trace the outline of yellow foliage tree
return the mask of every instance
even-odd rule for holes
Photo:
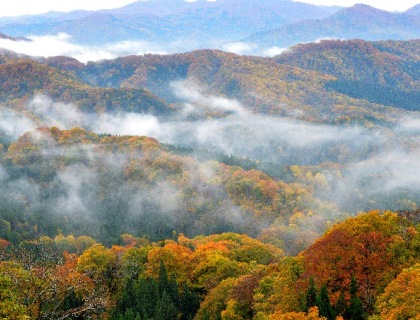
[[[85,251],[79,258],[77,267],[79,271],[84,272],[93,276],[97,276],[106,272],[111,268],[116,261],[116,257],[114,252],[110,249],[104,247],[103,245],[97,244],[90,248]]]
[[[269,316],[268,320],[324,320],[328,319],[319,315],[319,311],[317,307],[314,307],[309,310],[308,314],[307,314],[303,312],[293,312],[285,313],[277,312]]]
[[[377,304],[377,308],[380,315],[381,319],[393,320],[406,319],[419,319],[420,311],[420,264],[416,264],[415,266],[404,270],[386,287],[385,291],[378,299]]]

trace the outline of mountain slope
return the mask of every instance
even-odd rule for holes
[[[420,15],[420,4],[419,4],[415,5],[415,6],[411,8],[406,11],[405,12],[405,13],[415,15]]]
[[[330,88],[357,98],[364,98],[377,103],[418,111],[420,98],[420,40],[406,41],[390,41],[368,42],[360,40],[338,41],[322,41],[321,42],[294,46],[288,51],[274,58],[278,63],[292,65],[309,70],[314,70],[333,75],[338,78],[329,84]]]
[[[336,121],[344,116],[354,120],[366,117],[380,121],[392,119],[395,115],[393,111],[363,100],[359,100],[327,90],[327,84],[336,78],[321,72],[305,70],[291,65],[275,63],[269,59],[243,56],[211,50],[203,50],[182,54],[133,56],[83,65],[78,65],[46,59],[45,62],[54,65],[59,68],[63,66],[85,81],[97,86],[129,88],[146,88],[160,97],[172,103],[185,102],[185,98],[174,84],[178,81],[188,80],[196,86],[208,94],[232,98],[239,101],[249,110],[277,115],[287,115],[306,119]],[[357,108],[347,108],[343,106],[357,106]]]
[[[266,10],[265,14],[272,13],[285,18],[289,21],[294,21],[303,19],[324,17],[328,15],[329,10],[337,10],[333,7],[323,7],[315,6],[305,3],[286,0],[250,0],[245,2],[240,0],[206,1],[201,0],[189,2],[180,0],[153,0],[149,1],[138,1],[118,9],[106,10],[102,11],[114,14],[125,14],[130,15],[137,14],[158,16],[162,17],[188,13],[192,14],[200,10],[210,10],[214,9],[221,10],[240,16],[248,16],[264,14],[262,10]]]
[[[214,50],[195,51],[183,54],[131,56],[83,64],[74,59],[65,57],[43,58],[33,58],[40,63],[58,69],[90,86],[103,88],[111,92],[146,89],[169,103],[185,103],[190,99],[179,85],[186,87],[193,85],[190,90],[197,90],[209,96],[218,96],[238,100],[246,109],[261,113],[292,116],[303,119],[321,121],[359,121],[363,119],[379,123],[392,121],[399,117],[399,111],[386,106],[418,111],[418,87],[419,41],[407,41],[366,42],[367,41],[324,41],[318,44],[310,44],[298,46],[274,59],[263,58],[237,55]],[[163,107],[161,99],[154,114],[164,113],[173,109]],[[85,105],[88,100],[85,93],[77,93],[75,97],[82,97]],[[51,90],[52,98],[61,99],[61,95]],[[144,109],[149,110],[154,100]]]
[[[94,111],[118,111],[147,112],[162,115],[169,114],[172,110],[165,102],[143,89],[127,89],[95,88],[66,72],[28,59],[11,59],[0,65],[0,81],[1,85],[0,96],[0,101],[6,104],[11,104],[20,106],[24,104],[35,95],[40,94],[47,95],[56,100],[69,103],[74,103],[79,106],[82,110],[93,112]]]
[[[43,220],[38,226],[41,233],[54,233],[63,228],[66,233],[86,233],[108,243],[128,232],[141,236],[146,234],[153,240],[171,236],[174,230],[189,235],[205,234],[235,230],[255,235],[259,233],[259,227],[271,224],[278,216],[287,219],[294,214],[294,210],[305,213],[309,210],[317,216],[330,206],[304,190],[304,186],[295,183],[291,184],[276,180],[257,170],[246,171],[239,167],[233,167],[214,162],[201,162],[194,158],[174,154],[156,140],[148,137],[99,135],[79,128],[64,131],[55,127],[40,129],[26,133],[8,147],[0,162],[7,172],[12,172],[15,177],[4,180],[0,190],[5,191],[0,193],[0,217],[11,222],[16,229],[23,230],[25,222],[34,223],[37,212],[42,212]],[[20,206],[32,189],[40,189],[40,197],[32,198],[23,217]],[[31,188],[13,190],[13,179],[27,180]],[[10,215],[8,210],[14,203],[18,203],[16,215]],[[302,207],[298,200],[304,196],[307,207]],[[318,217],[324,224],[328,218]]]
[[[366,5],[359,4],[352,7],[344,9],[329,17],[321,20],[308,20],[286,25],[274,30],[258,33],[245,39],[244,41],[258,44],[267,47],[271,46],[286,47],[299,43],[312,42],[324,38],[351,39],[358,38],[368,40],[409,39],[420,38],[420,17],[407,14],[392,13],[374,8]]]
[[[13,38],[1,33],[0,34],[0,39],[13,39]]]

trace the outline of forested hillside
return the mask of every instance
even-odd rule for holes
[[[343,94],[338,94],[329,90],[329,84],[337,78],[332,75],[328,75],[327,70],[319,72],[305,70],[288,64],[277,64],[268,59],[235,55],[218,51],[205,50],[182,54],[162,56],[156,55],[135,56],[94,63],[89,63],[85,66],[54,59],[46,60],[48,64],[74,72],[80,78],[94,85],[128,88],[140,88],[144,87],[169,102],[180,102],[185,101],[185,97],[174,85],[177,81],[190,80],[190,86],[201,88],[214,95],[220,95],[239,100],[248,109],[255,112],[266,113],[279,116],[292,116],[309,120],[338,122],[347,118],[351,121],[357,121],[371,119],[378,121],[388,121],[394,117],[394,110],[360,99],[355,99]]]
[[[418,41],[389,41],[385,42],[343,41],[322,41],[321,43],[296,46],[274,59],[278,64],[263,58],[240,56],[217,51],[197,51],[185,54],[132,56],[83,65],[76,60],[64,57],[36,59],[40,64],[34,61],[24,61],[20,57],[7,52],[2,53],[3,65],[1,72],[4,79],[4,90],[12,86],[14,91],[7,98],[13,101],[41,92],[63,102],[75,102],[85,109],[104,108],[108,110],[140,111],[159,115],[171,112],[164,100],[173,103],[185,102],[186,96],[176,86],[178,82],[187,80],[198,89],[214,95],[219,95],[239,100],[247,109],[257,112],[294,117],[325,122],[360,121],[372,121],[376,123],[392,121],[399,117],[391,107],[410,110],[418,110],[418,82],[419,46]],[[160,97],[161,101],[144,91],[144,87]],[[99,86],[109,90],[99,90]],[[37,76],[37,82],[31,81]]]
[[[174,155],[154,139],[143,137],[98,135],[81,129],[62,131],[56,128],[38,130],[24,135],[11,144],[3,156],[4,190],[2,197],[2,220],[6,228],[0,236],[17,242],[41,235],[53,236],[59,233],[89,235],[108,245],[115,243],[122,233],[129,232],[136,236],[146,236],[153,240],[168,238],[175,232],[190,236],[235,231],[257,236],[276,221],[285,223],[295,215],[303,222],[306,218],[319,220],[312,230],[313,235],[307,239],[301,237],[302,246],[311,241],[318,233],[323,231],[327,223],[340,214],[334,206],[315,197],[305,185],[296,183],[289,184],[272,178],[260,171],[224,165],[217,162],[199,162],[193,158]],[[299,250],[290,242],[288,250]],[[291,228],[290,233],[301,231]]]
[[[360,40],[351,40],[349,41],[321,41],[320,43],[295,46],[286,52],[274,58],[279,63],[292,65],[309,70],[315,70],[333,75],[338,78],[328,83],[326,88],[357,98],[367,99],[372,102],[410,110],[418,110],[420,98],[419,94],[420,62],[419,40],[407,41],[388,41],[368,42]]]
[[[145,89],[119,89],[107,88],[109,89],[91,87],[88,84],[64,71],[53,68],[47,66],[28,59],[12,59],[0,65],[0,78],[1,84],[0,101],[12,104],[16,106],[22,106],[36,94],[43,94],[60,101],[69,103],[71,102],[77,104],[81,110],[88,112],[115,112],[119,111],[146,112],[154,114],[163,115],[170,113],[171,109],[166,102],[153,95]]]

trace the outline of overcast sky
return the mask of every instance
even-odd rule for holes
[[[111,8],[121,7],[127,4],[138,1],[136,0],[73,0],[69,1],[61,0],[13,0],[2,6],[0,16],[14,16],[19,15],[44,13],[50,11],[69,11],[79,9],[91,10]],[[300,0],[304,2],[323,5],[331,5],[350,6],[356,3],[364,3],[382,9],[396,11],[404,11],[420,2],[420,0],[361,0],[357,1],[349,0]]]

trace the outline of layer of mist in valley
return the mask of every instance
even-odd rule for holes
[[[172,90],[184,102],[174,117],[165,120],[148,114],[123,113],[89,114],[81,112],[75,105],[56,102],[45,96],[36,96],[28,104],[25,112],[17,112],[4,108],[1,115],[0,129],[10,142],[4,141],[6,145],[26,132],[41,126],[55,126],[61,129],[80,127],[102,134],[147,136],[152,137],[187,156],[202,160],[219,160],[231,156],[249,161],[253,168],[260,169],[279,179],[289,182],[301,182],[306,178],[290,174],[290,166],[298,165],[310,170],[311,174],[322,173],[326,180],[326,185],[314,191],[316,196],[325,201],[338,204],[338,210],[352,214],[360,210],[381,209],[415,209],[420,191],[419,173],[420,163],[420,139],[416,124],[420,121],[420,117],[414,113],[408,114],[392,127],[375,127],[369,128],[352,125],[339,126],[311,123],[291,118],[269,116],[250,112],[238,101],[209,94],[193,79],[171,83]],[[126,154],[104,155],[85,146],[75,147],[69,149],[53,145],[42,154],[44,158],[73,154],[80,158],[92,159],[103,168],[110,168],[108,177],[94,168],[81,164],[66,167],[51,179],[55,188],[45,190],[31,178],[2,169],[2,197],[5,208],[25,208],[24,212],[48,213],[52,216],[82,216],[81,221],[106,221],[94,233],[105,235],[108,228],[117,228],[121,233],[134,231],[129,227],[143,223],[146,231],[149,219],[144,219],[142,212],[156,212],[153,224],[160,221],[162,235],[176,229],[187,230],[186,226],[177,225],[177,221],[185,222],[185,199],[180,195],[176,185],[164,183],[145,189],[125,181],[123,171],[128,160]],[[231,230],[243,231],[244,226],[250,221],[244,212],[222,196],[222,190],[208,190],[208,186],[197,187],[203,199],[210,193],[214,196],[207,201],[220,200],[218,215],[224,228],[217,230],[207,229],[205,220],[198,219],[187,227],[194,230],[191,234],[207,233]],[[108,201],[97,201],[98,196],[103,188],[111,188],[112,192],[106,191]],[[201,178],[192,177],[195,184],[203,179],[203,172],[192,171]],[[212,177],[211,170],[204,174],[204,179]],[[260,221],[262,229],[266,225],[266,221]],[[44,192],[54,193],[52,197]],[[83,222],[79,227],[83,230]]]
[[[74,58],[81,62],[86,63],[90,61],[99,61],[105,59],[114,59],[122,56],[150,54],[171,54],[185,52],[205,48],[221,49],[226,52],[272,57],[285,51],[287,49],[274,46],[267,48],[248,42],[210,41],[204,45],[187,39],[181,39],[162,43],[143,40],[129,40],[92,45],[82,44],[74,41],[70,35],[65,33],[59,33],[42,36],[28,36],[26,40],[20,40],[0,39],[0,47],[9,50],[22,54],[38,57],[44,57],[65,56]]]

